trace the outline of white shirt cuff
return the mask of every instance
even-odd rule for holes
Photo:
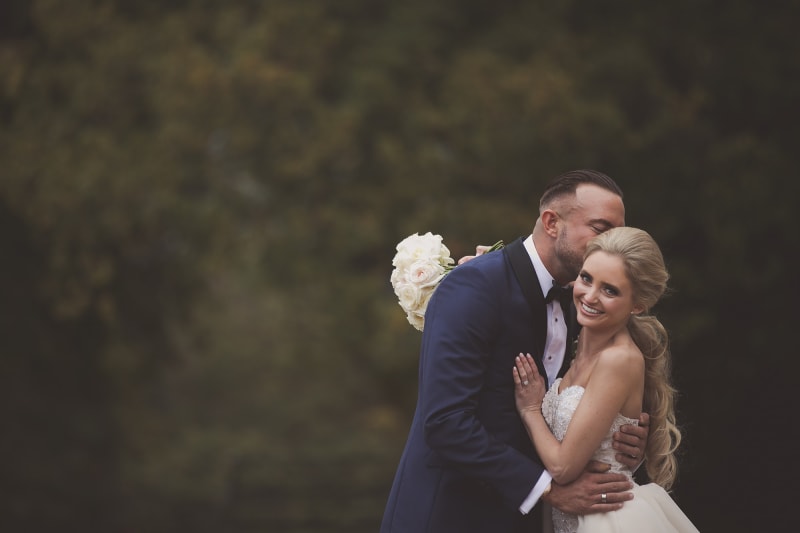
[[[530,493],[526,499],[524,500],[519,509],[522,514],[528,514],[538,501],[552,480],[552,476],[545,470],[542,474]]]

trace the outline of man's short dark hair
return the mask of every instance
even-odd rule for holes
[[[581,169],[568,172],[556,177],[549,183],[541,197],[539,205],[540,210],[551,203],[557,197],[568,195],[574,195],[578,186],[582,184],[593,184],[603,188],[623,198],[623,193],[621,189],[612,178],[598,171],[587,169]]]

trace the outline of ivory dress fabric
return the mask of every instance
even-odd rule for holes
[[[654,482],[646,485],[635,484],[633,491],[634,499],[624,503],[622,509],[608,513],[599,513],[582,516],[569,515],[553,508],[553,526],[556,533],[694,533],[698,531],[665,490]],[[561,377],[553,383],[544,397],[542,407],[543,416],[557,439],[562,441],[574,413],[584,393],[583,387],[571,386],[559,392]],[[611,471],[625,474],[633,481],[632,473],[627,467],[616,460],[612,444],[612,436],[623,424],[638,424],[637,420],[618,414],[606,437],[593,455],[593,459],[611,464]]]

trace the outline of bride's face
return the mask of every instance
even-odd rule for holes
[[[632,313],[641,311],[634,303],[633,288],[626,274],[623,260],[619,257],[598,250],[586,258],[574,285],[573,296],[577,310],[578,322],[586,328],[616,329],[627,323]]]

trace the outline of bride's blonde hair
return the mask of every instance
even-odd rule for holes
[[[669,277],[660,248],[648,233],[640,229],[629,227],[619,227],[600,234],[589,242],[584,258],[599,250],[621,258],[632,286],[635,305],[645,308],[642,313],[633,315],[628,323],[628,329],[632,338],[645,357],[645,382],[643,408],[650,416],[650,429],[645,455],[647,474],[652,481],[667,489],[671,488],[677,474],[677,462],[675,454],[681,440],[681,433],[676,424],[674,407],[676,391],[671,384],[671,360],[666,329],[649,311],[659,300],[666,290]]]

